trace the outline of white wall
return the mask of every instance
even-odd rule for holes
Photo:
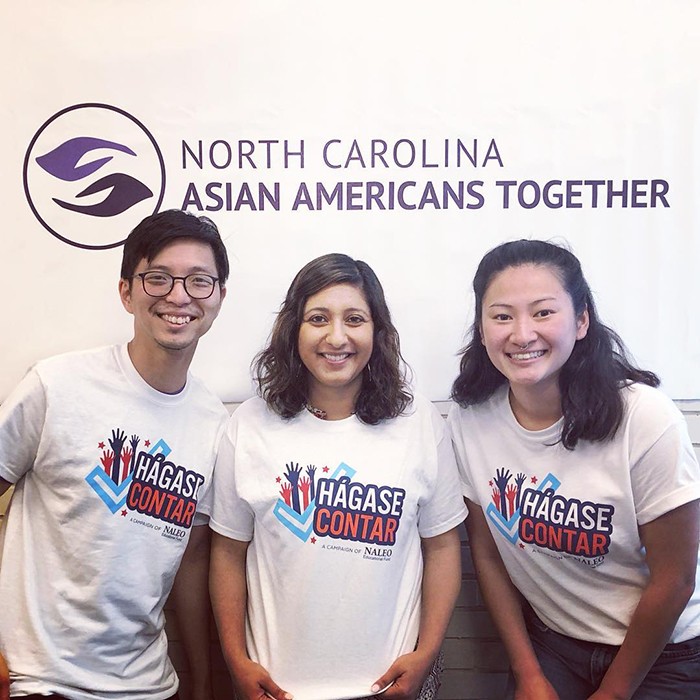
[[[0,335],[0,401],[38,357],[127,339],[131,325],[115,294],[121,250],[78,248],[51,234],[43,224],[74,243],[97,246],[118,242],[154,206],[198,209],[193,191],[222,229],[232,261],[230,292],[219,320],[198,351],[194,368],[226,401],[240,401],[251,393],[248,364],[263,343],[291,277],[309,258],[339,250],[369,261],[382,279],[418,388],[435,400],[447,399],[470,314],[470,281],[482,253],[503,240],[522,236],[567,239],[582,260],[606,321],[620,331],[641,364],[659,372],[673,398],[700,398],[700,330],[694,300],[700,298],[699,154],[693,140],[700,124],[700,4],[680,0],[565,3],[540,0],[531,3],[357,1],[349,6],[312,0],[303,3],[203,0],[195,6],[178,0],[142,2],[37,1],[0,6],[0,57],[11,70],[2,71],[1,142],[4,166],[0,178],[5,224],[0,235],[5,332]],[[535,186],[526,184],[524,204],[503,201],[504,181],[544,183],[556,181],[607,181],[628,194],[592,199],[593,185],[573,185],[570,207],[528,206]],[[132,149],[133,154],[108,146],[86,152],[78,166],[109,158],[90,174],[64,181],[35,160],[78,136],[107,139]],[[60,207],[56,198],[72,206],[100,207],[117,185],[79,197],[84,190],[121,173],[148,185],[154,194],[119,214],[99,217]],[[345,187],[345,202],[315,210],[294,200],[303,183],[315,193],[316,184]],[[234,199],[247,186],[256,196],[237,210],[209,211],[218,201],[205,188],[214,182],[231,183]],[[413,182],[405,191],[409,209],[367,207],[366,194]],[[442,202],[442,183],[474,183],[461,208]],[[279,183],[279,208],[261,207],[256,194],[261,183],[271,190]],[[373,140],[387,142],[386,166],[371,154]],[[466,145],[475,162],[455,156],[459,141]],[[419,207],[429,182],[439,194]],[[418,149],[414,165],[405,168],[410,147]],[[190,154],[203,144],[201,168]],[[653,198],[651,192],[660,182],[664,196]],[[163,182],[154,142],[162,155]]]

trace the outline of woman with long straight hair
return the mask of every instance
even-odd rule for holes
[[[480,588],[510,657],[512,673],[510,697],[519,700],[661,700],[700,697],[700,592],[697,588],[700,474],[682,413],[657,389],[658,377],[633,365],[618,335],[601,323],[578,259],[566,248],[542,241],[522,240],[499,245],[483,258],[474,277],[475,319],[453,388],[454,405],[448,416],[469,511],[467,528]]]

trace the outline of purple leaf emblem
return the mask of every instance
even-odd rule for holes
[[[88,176],[96,171],[112,159],[112,156],[107,156],[77,167],[76,166],[81,158],[92,150],[108,148],[132,155],[137,155],[129,148],[119,143],[92,137],[76,137],[63,143],[53,150],[36,158],[36,162],[48,173],[61,180],[72,182]]]
[[[110,191],[106,198],[100,203],[92,205],[80,205],[67,202],[55,198],[52,200],[65,209],[87,215],[101,217],[108,217],[120,214],[139,202],[153,196],[153,192],[148,187],[138,180],[126,174],[116,173],[97,180],[75,196],[82,197],[110,189]]]

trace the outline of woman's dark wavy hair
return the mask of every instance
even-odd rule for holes
[[[399,335],[392,322],[381,284],[372,269],[365,262],[353,259],[346,255],[335,253],[316,258],[303,267],[293,280],[275,321],[267,347],[257,355],[253,362],[253,371],[260,395],[271,409],[284,418],[291,418],[302,410],[307,399],[307,371],[298,353],[298,339],[305,305],[309,297],[332,285],[347,284],[354,286],[362,292],[370,309],[374,327],[373,349],[368,365],[363,371],[363,381],[355,407],[356,416],[365,423],[374,425],[385,419],[398,417],[413,399],[406,382],[406,366],[400,351]]]
[[[548,267],[555,273],[572,300],[576,317],[588,309],[589,327],[586,336],[575,343],[572,353],[559,373],[559,385],[563,415],[561,442],[566,449],[573,450],[580,439],[592,441],[604,441],[614,436],[623,419],[624,406],[620,390],[622,386],[637,382],[657,387],[660,379],[652,372],[635,367],[620,337],[600,321],[590,289],[584,277],[579,260],[565,247],[538,240],[518,240],[499,245],[487,253],[479,264],[473,283],[475,298],[475,319],[470,334],[471,340],[461,352],[460,372],[452,387],[452,398],[463,407],[484,403],[507,379],[492,364],[482,343],[481,328],[483,299],[490,283],[496,275],[505,269],[529,264]]]

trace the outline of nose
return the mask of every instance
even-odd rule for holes
[[[334,347],[340,347],[345,344],[347,337],[344,324],[343,324],[342,320],[334,320],[330,324],[326,338],[327,342]]]
[[[512,329],[511,338],[512,343],[520,347],[525,347],[530,344],[536,339],[537,335],[533,326],[530,318],[521,318],[516,320]]]
[[[177,278],[172,281],[174,282],[173,287],[166,297],[170,301],[176,304],[188,304],[191,298],[185,290],[184,279]]]

